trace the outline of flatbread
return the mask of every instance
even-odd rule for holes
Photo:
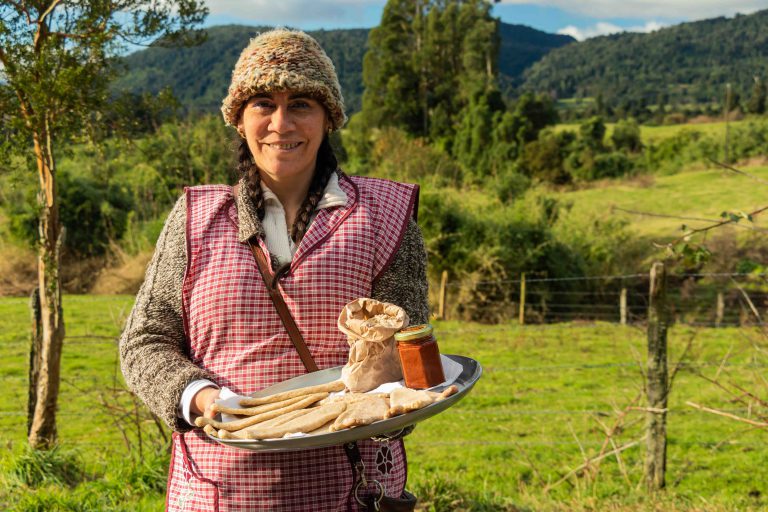
[[[242,399],[238,404],[242,407],[248,407],[277,402],[301,396],[324,392],[327,393],[341,391],[345,389],[344,383],[339,380],[328,383],[319,385],[300,388],[263,397]]]
[[[283,424],[269,428],[255,428],[247,432],[248,439],[272,439],[281,438],[288,434],[311,432],[322,427],[329,422],[335,420],[346,408],[345,402],[339,402],[325,405],[310,409],[309,412]]]
[[[440,393],[421,390],[415,390],[408,388],[397,388],[390,393],[390,407],[385,418],[388,418],[420,409],[454,394],[459,390],[454,384]]]
[[[288,406],[303,400],[306,396],[300,396],[277,402],[269,403],[258,406],[247,408],[233,408],[214,403],[211,408],[214,412],[240,416],[253,416]]]
[[[279,409],[274,410],[253,416],[229,422],[222,422],[201,416],[195,419],[195,424],[199,427],[204,427],[207,423],[218,429],[228,431],[235,431],[274,418],[278,417],[285,413],[305,408],[327,397],[328,393],[320,393],[312,394],[299,401]]]
[[[389,401],[386,397],[371,395],[366,395],[369,397],[357,399],[353,402],[348,404],[346,409],[334,422],[330,429],[334,431],[368,425],[377,421],[384,419],[389,409]]]

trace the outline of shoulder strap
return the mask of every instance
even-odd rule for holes
[[[273,304],[295,347],[301,359],[303,364],[308,372],[314,372],[319,370],[304,340],[299,328],[294,319],[279,290],[278,283],[281,273],[279,270],[273,277],[270,273],[266,258],[260,248],[251,240],[248,241],[249,245],[256,261],[257,266],[268,291]]]

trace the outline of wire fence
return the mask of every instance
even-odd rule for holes
[[[448,281],[445,272],[434,310],[437,317],[445,319],[475,320],[490,323],[503,323],[513,321],[528,324],[544,324],[564,322],[604,322],[628,324],[645,323],[649,302],[649,273],[580,277],[561,277],[553,278],[521,275],[520,278],[491,281]],[[672,322],[681,324],[724,327],[762,324],[762,313],[768,306],[768,273],[684,273],[668,275],[668,306]]]

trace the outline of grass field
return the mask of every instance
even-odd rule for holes
[[[661,239],[680,236],[682,224],[695,228],[711,224],[720,220],[720,214],[724,211],[753,211],[768,204],[765,185],[756,184],[748,178],[718,169],[691,170],[670,176],[658,176],[651,178],[652,182],[642,180],[607,182],[598,187],[560,193],[559,198],[573,205],[570,212],[563,217],[563,222],[575,221],[582,222],[588,219],[613,215],[627,218],[636,232],[640,235]],[[698,221],[644,216],[610,211],[613,206],[631,210],[684,217],[707,219]],[[749,173],[764,180],[768,178],[768,167],[749,167]]]
[[[684,130],[695,131],[714,138],[722,138],[725,136],[726,124],[723,120],[719,122],[697,123],[653,126],[643,125],[640,126],[641,134],[641,138],[644,144],[650,144],[657,143],[664,139],[674,136]],[[561,123],[554,127],[556,132],[568,130],[578,133],[580,123]],[[606,137],[609,139],[616,123],[606,123]],[[748,120],[743,120],[739,121],[731,121],[729,124],[732,129],[748,122]]]
[[[606,438],[603,430],[616,424],[618,411],[634,403],[644,384],[638,360],[645,355],[643,328],[600,324],[570,324],[535,326],[461,324],[454,322],[438,322],[435,329],[443,352],[469,355],[481,361],[485,374],[469,397],[454,408],[422,424],[405,440],[409,450],[409,485],[421,497],[424,510],[594,511],[663,510],[764,510],[768,505],[768,467],[764,462],[765,431],[696,410],[684,404],[688,400],[746,417],[751,412],[695,372],[737,384],[765,396],[766,341],[755,330],[673,328],[670,332],[670,359],[676,362],[687,340],[694,339],[684,367],[676,376],[670,399],[667,491],[652,499],[642,491],[642,443],[566,479],[562,477],[598,453]],[[165,446],[153,424],[143,424],[145,463],[138,462],[135,436],[129,433],[131,451],[104,404],[131,404],[110,391],[120,379],[114,338],[132,302],[130,297],[66,296],[64,301],[68,337],[63,356],[63,383],[60,404],[61,451],[53,459],[59,469],[50,470],[51,461],[33,459],[24,453],[28,311],[24,299],[0,299],[0,352],[2,356],[0,440],[7,449],[0,458],[0,508],[13,510],[162,510],[167,458],[162,454],[151,456],[153,447]],[[639,440],[643,434],[644,412],[631,410],[611,441],[619,446]],[[68,483],[43,483],[33,488],[20,482],[26,474],[47,463],[49,472],[75,474]],[[728,365],[718,368],[725,354],[729,354]]]

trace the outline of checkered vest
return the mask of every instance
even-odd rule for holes
[[[238,241],[238,218],[231,186],[204,186],[187,188],[187,266],[182,293],[185,329],[191,361],[215,375],[217,383],[245,395],[306,372],[273,306],[248,245]],[[349,197],[346,206],[319,210],[295,253],[289,273],[280,280],[281,291],[320,369],[343,365],[347,362],[348,344],[336,325],[339,313],[348,301],[371,295],[373,285],[395,256],[418,196],[418,187],[385,180],[342,176],[340,186]],[[353,484],[352,468],[341,447],[278,453],[250,452],[213,443],[197,429],[174,437],[166,506],[173,511],[249,510],[290,511],[356,510],[356,504],[349,494]],[[400,496],[406,479],[406,458],[401,440],[387,444],[360,442],[367,478],[383,482],[388,496]],[[269,254],[262,240],[259,248]]]

